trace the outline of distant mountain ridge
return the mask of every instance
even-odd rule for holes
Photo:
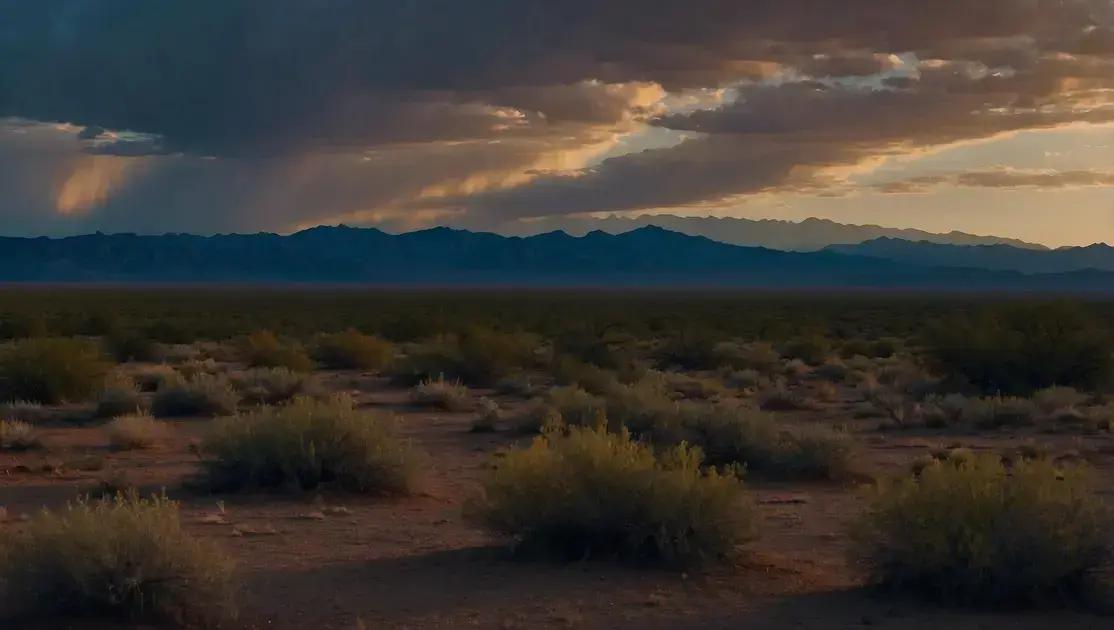
[[[854,225],[838,223],[827,219],[810,218],[800,222],[766,219],[759,220],[727,217],[686,217],[671,215],[643,215],[636,217],[613,216],[602,218],[567,217],[537,220],[498,230],[500,233],[523,236],[557,230],[565,231],[571,234],[582,234],[595,230],[618,234],[649,226],[655,226],[694,236],[699,236],[734,245],[762,247],[787,251],[817,251],[833,245],[851,245],[885,237],[952,245],[1008,245],[1019,248],[1035,250],[1046,250],[1044,246],[1009,238],[973,235],[957,231],[940,234],[914,229],[890,228],[874,225]]]
[[[629,287],[896,288],[986,290],[1108,290],[1114,286],[1113,273],[1095,272],[1027,276],[1016,272],[916,265],[834,251],[794,252],[735,246],[651,226],[616,235],[595,231],[578,238],[559,231],[524,238],[443,228],[393,235],[377,230],[340,226],[314,228],[287,236],[268,234],[200,236],[180,234],[153,236],[97,234],[64,238],[0,238],[0,281],[12,282],[191,283],[348,283],[392,286]]]
[[[958,246],[921,241],[917,242],[891,238],[881,238],[854,245],[835,245],[827,247],[825,251],[845,254],[880,258],[904,264],[912,264],[926,267],[955,266],[1007,271],[1016,271],[1031,274],[1061,273],[1091,269],[1103,271],[1114,271],[1114,247],[1103,244],[1096,244],[1084,247],[1067,247],[1049,250],[1030,250],[1000,244],[988,245]]]

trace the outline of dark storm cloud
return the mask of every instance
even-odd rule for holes
[[[284,227],[389,207],[522,216],[704,204],[758,191],[822,189],[826,167],[847,166],[879,155],[1065,122],[1111,120],[1103,92],[1112,86],[1110,35],[1114,10],[1109,0],[697,0],[682,3],[635,0],[164,0],[0,0],[0,116],[75,126],[35,141],[84,153],[96,163],[53,148],[49,197],[66,185],[94,201],[88,225],[209,230]],[[588,169],[523,179],[512,174],[561,168],[546,157],[556,151],[577,152],[627,130],[640,120],[689,138],[674,146],[614,157]],[[654,105],[662,89],[672,92],[725,86],[737,89],[738,99],[713,110],[663,114]]]
[[[169,1],[7,0],[0,7],[0,110],[8,115],[164,135],[172,148],[203,153],[292,150],[307,145],[342,145],[486,137],[504,130],[496,114],[459,104],[526,105],[533,111],[560,116],[576,98],[592,100],[575,86],[582,81],[655,81],[674,88],[704,86],[737,78],[739,61],[802,59],[805,66],[842,65],[848,74],[866,73],[875,53],[921,49],[948,41],[1029,34],[1042,39],[1076,31],[1078,39],[1090,21],[1086,3],[1043,0],[917,1],[847,0],[835,11],[827,0],[699,0],[683,3],[649,3],[631,0],[521,0],[370,2],[351,0],[176,0]],[[608,111],[580,106],[581,115]]]

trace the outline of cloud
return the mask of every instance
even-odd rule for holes
[[[1051,170],[1033,170],[997,169],[925,176],[876,184],[875,189],[881,192],[895,194],[918,194],[926,192],[935,187],[947,185],[969,187],[1013,189],[1035,189],[1048,190],[1070,188],[1097,187],[1114,187],[1114,171],[1080,170],[1057,171]]]
[[[1112,120],[1114,10],[1108,0],[846,0],[833,12],[830,0],[692,0],[682,3],[623,0],[415,0],[408,2],[360,2],[353,0],[116,0],[41,0],[0,3],[0,115],[41,126],[26,134],[0,133],[0,161],[25,177],[0,176],[10,191],[0,210],[6,224],[23,231],[101,229],[277,230],[343,218],[421,222],[438,216],[519,217],[718,204],[756,193],[809,190],[828,195],[847,186],[842,171],[884,156],[1032,128]],[[632,153],[613,153],[652,135],[670,140]],[[57,217],[61,197],[79,199],[67,216]],[[20,155],[39,165],[34,172],[15,165]]]

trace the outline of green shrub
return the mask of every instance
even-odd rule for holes
[[[369,371],[380,371],[388,367],[394,359],[395,355],[394,345],[380,338],[363,334],[355,330],[350,329],[344,332],[323,335],[319,338],[315,350],[315,359],[328,369],[355,369]]]
[[[628,433],[613,434],[601,430],[574,427],[566,434],[553,432],[535,439],[530,448],[508,452],[484,483],[483,495],[468,506],[468,514],[490,530],[513,538],[521,549],[559,553],[567,558],[606,557],[674,562],[685,562],[716,558],[730,553],[753,537],[756,516],[740,480],[733,474],[702,470],[700,451],[680,445],[657,459],[649,446],[632,441]]]
[[[740,344],[732,342],[722,342],[715,347],[719,363],[740,370],[753,370],[763,375],[772,375],[781,365],[781,355],[771,344],[764,342],[757,342],[746,344]]]
[[[475,401],[471,391],[459,382],[446,381],[442,376],[437,379],[422,381],[410,391],[410,401],[419,406],[436,408],[448,411],[465,411],[474,407]]]
[[[0,350],[0,388],[8,400],[23,400],[47,404],[56,404],[63,401],[82,401],[95,393],[109,367],[96,347],[92,344],[78,340],[57,338],[59,339],[32,339],[16,342]]]
[[[156,393],[151,406],[153,414],[157,417],[213,416],[227,415],[235,412],[239,398],[226,378],[207,374],[199,374],[191,378],[178,377],[166,380]]]
[[[133,494],[95,502],[82,500],[57,512],[43,511],[25,527],[0,539],[0,586],[3,590],[4,609],[14,614],[41,617],[87,615],[158,621],[192,622],[212,626],[234,615],[232,569],[226,554],[186,534],[180,525],[178,504],[161,496],[143,500]]]
[[[1110,524],[1106,507],[1093,493],[1090,475],[1081,468],[1058,469],[1044,460],[1017,461],[1010,471],[995,457],[974,457],[926,466],[917,478],[881,482],[871,495],[871,505],[854,532],[857,547],[879,584],[914,589],[934,599],[963,603],[1033,602],[1080,592],[1109,554],[1107,535]]]
[[[244,361],[249,367],[284,368],[297,372],[308,372],[314,368],[314,364],[303,348],[297,344],[280,340],[270,331],[258,331],[248,336],[244,341],[243,356]]]
[[[41,440],[36,430],[31,424],[16,420],[0,420],[0,450],[17,451],[22,451],[35,449],[41,447]]]
[[[110,444],[114,449],[121,450],[147,449],[154,447],[169,437],[169,427],[162,422],[147,416],[131,415],[117,417],[106,426]]]
[[[380,494],[406,494],[414,489],[423,459],[406,442],[398,437],[394,418],[387,414],[357,410],[350,398],[337,397],[327,401],[299,398],[284,407],[263,407],[241,416],[219,419],[203,442],[204,466],[214,490],[237,490],[253,487],[282,487],[310,489],[326,483],[334,483],[347,490]]]
[[[1022,395],[1054,385],[1090,389],[1107,385],[1114,374],[1114,340],[1105,325],[1081,305],[1065,303],[988,307],[976,316],[955,319],[933,326],[925,336],[927,356],[941,373],[958,375],[990,394]]]
[[[96,408],[94,414],[97,418],[113,418],[118,416],[131,415],[142,413],[146,410],[146,403],[133,380],[118,374],[114,374],[106,378],[103,388],[98,396]]]
[[[285,368],[253,368],[230,374],[229,379],[233,386],[240,394],[244,402],[251,404],[279,404],[290,400],[298,396],[315,394],[315,384],[311,377],[305,374],[293,372]]]

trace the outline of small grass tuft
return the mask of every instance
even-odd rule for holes
[[[155,447],[168,438],[170,432],[168,426],[164,423],[147,416],[132,415],[117,417],[106,426],[110,444],[115,450],[130,450],[149,449]]]

